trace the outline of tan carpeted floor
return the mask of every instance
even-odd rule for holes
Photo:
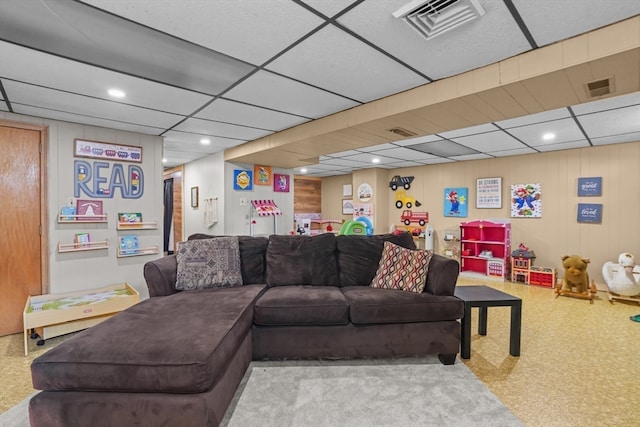
[[[509,356],[509,308],[489,308],[488,334],[484,336],[477,335],[477,310],[473,309],[471,359],[463,361],[498,398],[519,418],[528,426],[614,426],[619,427],[640,425],[640,399],[638,374],[640,370],[640,323],[632,322],[628,317],[640,313],[640,304],[621,302],[610,303],[605,293],[599,292],[593,302],[567,297],[556,297],[552,289],[497,281],[488,281],[460,277],[459,285],[485,284],[523,298],[522,338],[521,357]],[[29,368],[31,360],[66,338],[62,337],[49,340],[43,347],[38,347],[31,341],[29,357],[24,356],[22,334],[0,337],[0,413],[5,411],[32,393]]]

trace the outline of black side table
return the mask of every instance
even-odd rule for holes
[[[478,333],[485,336],[487,332],[487,317],[488,307],[492,307],[507,306],[511,307],[510,332],[510,346],[509,353],[513,356],[520,356],[521,328],[521,319],[522,299],[487,286],[456,286],[454,295],[464,301],[464,313],[461,328],[461,357],[469,360],[471,351],[471,307],[479,307]]]

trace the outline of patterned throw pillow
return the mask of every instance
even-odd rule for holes
[[[385,242],[381,258],[375,276],[370,285],[371,287],[376,288],[403,290],[419,293],[423,292],[426,282],[428,270],[428,266],[433,254],[433,251],[417,250],[407,249],[389,242]]]
[[[177,271],[176,290],[195,290],[219,287],[227,287],[242,286],[241,266],[239,248],[239,241],[237,235],[228,237],[218,237],[209,239],[191,240],[178,243],[177,257]]]

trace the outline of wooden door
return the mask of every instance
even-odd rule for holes
[[[42,228],[43,220],[43,187],[42,146],[44,128],[27,125],[12,126],[0,120],[0,228],[2,235],[0,242],[0,336],[16,333],[23,330],[22,313],[28,295],[42,295],[44,281],[43,268],[43,252],[47,252],[43,245],[42,234],[46,231]]]

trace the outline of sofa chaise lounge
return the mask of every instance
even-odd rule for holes
[[[457,261],[434,254],[428,261],[428,270],[419,292],[370,287],[371,282],[380,279],[380,266],[387,257],[387,248],[406,248],[417,254],[412,237],[404,233],[370,236],[337,236],[326,234],[317,236],[221,237],[194,235],[186,242],[217,243],[230,239],[238,247],[240,286],[177,291],[188,265],[188,255],[170,255],[144,264],[144,276],[149,288],[150,298],[71,338],[34,360],[31,367],[34,387],[42,391],[31,399],[29,409],[31,426],[215,426],[220,423],[251,360],[319,358],[386,358],[437,354],[443,364],[453,364],[460,347],[460,320],[464,303],[453,295],[459,269]]]

